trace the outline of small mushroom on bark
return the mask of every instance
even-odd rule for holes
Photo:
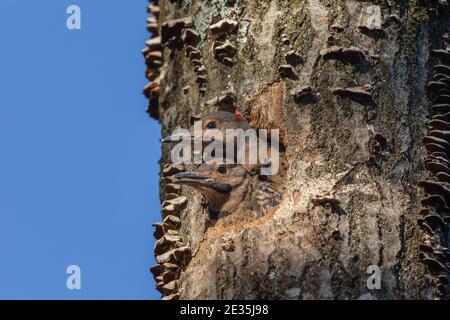
[[[223,63],[225,58],[229,58],[233,57],[236,53],[236,47],[233,45],[228,41],[225,42],[217,41],[213,43],[213,51],[216,58],[218,60]]]
[[[178,273],[180,271],[180,267],[178,265],[171,263],[165,263],[161,266],[163,267],[167,270],[169,270],[175,273]]]
[[[450,174],[449,174],[445,172],[438,172],[436,175],[436,176],[438,180],[443,182],[450,183]]]
[[[167,271],[162,274],[162,279],[163,283],[167,284],[168,283],[172,281],[177,279],[177,274],[171,271]]]
[[[302,62],[302,58],[300,54],[294,50],[290,51],[285,54],[285,59],[287,63],[292,65],[296,65]]]
[[[284,64],[286,65],[280,65],[278,68],[278,72],[282,78],[289,78],[294,80],[298,79],[298,76],[293,66],[288,64]]]
[[[162,296],[162,300],[179,300],[180,295],[178,294],[180,293],[172,293],[174,294],[167,295],[163,297]]]
[[[204,75],[198,75],[196,81],[198,84],[202,85],[206,83],[207,81],[207,77]]]
[[[147,67],[152,68],[158,68],[162,66],[162,52],[158,50],[159,51],[152,51],[147,54],[145,58],[145,60]]]
[[[165,189],[167,193],[179,194],[181,190],[181,186],[176,184],[166,184]]]
[[[167,164],[162,171],[163,176],[172,176],[177,173],[181,172],[185,170],[183,165],[179,164]]]
[[[168,230],[177,229],[179,226],[181,222],[180,218],[177,217],[173,215],[169,215],[167,216],[166,216],[163,222],[163,229],[166,233],[167,231]]]
[[[147,31],[153,34],[154,35],[158,35],[159,33],[159,24],[156,18],[148,18],[147,21]]]
[[[162,266],[158,264],[154,266],[153,265],[150,269],[150,273],[151,272],[155,279],[160,276],[162,275],[160,274],[162,274],[164,270],[163,266]]]
[[[197,45],[199,41],[199,35],[195,30],[187,28],[182,31],[181,39],[186,45],[197,46]]]
[[[162,43],[171,47],[182,45],[183,43],[181,36],[183,29],[192,27],[192,20],[189,16],[189,18],[184,18],[172,20],[167,21],[161,24],[161,35]]]
[[[419,180],[418,186],[424,189],[425,193],[427,193],[431,195],[441,195],[447,203],[449,203],[450,197],[450,190],[439,182],[425,180],[421,180],[420,182]]]
[[[439,195],[432,195],[428,197],[421,200],[421,204],[424,206],[436,208],[438,209],[447,207],[447,204],[443,197]]]
[[[156,16],[157,17],[159,16],[160,12],[160,7],[156,5],[148,5],[147,8],[147,12]]]
[[[372,86],[370,85],[363,85],[365,86],[353,87],[348,87],[344,88],[338,87],[331,88],[330,90],[333,94],[338,95],[342,97],[346,97],[357,100],[364,101],[371,100],[372,96],[371,92],[372,90]]]
[[[436,162],[437,161],[426,162],[426,166],[429,171],[435,175],[436,175],[439,173],[443,173],[450,174],[450,170],[448,166],[442,163]]]
[[[164,236],[159,239],[159,240],[155,242],[154,249],[154,251],[156,255],[160,255],[168,251],[174,247],[176,243],[181,241],[181,237],[177,236],[164,235]]]
[[[161,222],[157,222],[153,224],[152,224],[155,228],[155,230],[153,234],[154,236],[157,240],[161,238],[164,234],[163,227],[163,223]]]
[[[168,295],[171,294],[175,291],[177,291],[178,287],[178,280],[174,280],[168,283],[163,286],[163,290],[164,294]]]
[[[145,42],[146,46],[148,47],[149,51],[159,51],[162,49],[161,42],[161,37],[157,37],[150,39]]]
[[[435,73],[439,73],[446,74],[448,76],[450,76],[450,66],[439,64],[434,66],[433,69]]]
[[[217,37],[226,34],[233,32],[236,28],[238,24],[236,21],[229,19],[224,19],[210,26],[209,29],[211,31],[212,35]]]
[[[448,141],[450,141],[450,131],[438,130],[431,130],[428,134],[431,136],[435,137]]]
[[[327,48],[320,51],[320,55],[326,60],[338,60],[349,63],[354,64],[358,64],[367,59],[367,55],[359,48],[355,47],[344,48],[344,47],[333,46],[328,48]]]
[[[435,259],[430,258],[426,258],[422,260],[427,266],[432,274],[435,275],[439,275],[444,274],[448,272],[447,268],[441,263]]]
[[[179,196],[179,197],[172,199],[163,201],[163,207],[165,207],[169,205],[173,205],[177,211],[178,210],[184,208],[187,203],[187,198],[183,196]]]
[[[432,142],[428,141],[429,142],[424,142],[425,146],[425,150],[426,149],[428,153],[441,152],[447,154],[448,151],[447,150],[445,147],[437,143]]]
[[[433,247],[429,246],[430,245],[420,244],[419,247],[419,251],[426,253],[433,253]]]
[[[449,104],[450,102],[450,95],[448,94],[443,94],[439,93],[441,94],[436,95],[432,100],[434,104]]]
[[[447,64],[450,63],[450,54],[447,50],[439,49],[437,50],[431,50],[431,55],[434,57],[439,59],[443,62]]]
[[[439,130],[450,130],[450,123],[446,121],[439,119],[432,119],[428,124],[432,129]]]

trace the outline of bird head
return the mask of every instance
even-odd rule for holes
[[[213,137],[212,130],[217,130],[221,131],[224,137],[227,129],[241,129],[245,130],[249,128],[248,122],[242,119],[242,117],[239,112],[234,113],[222,111],[217,111],[204,116],[198,121],[201,121],[201,132],[194,132],[194,125],[189,130],[191,135],[190,136],[191,140],[201,139],[205,141],[209,141],[209,139]],[[175,134],[166,137],[161,140],[163,143],[176,142],[180,141],[180,135]],[[187,137],[182,137],[185,139]]]
[[[235,164],[202,164],[194,171],[187,171],[178,173],[173,176],[175,183],[192,187],[206,197],[208,203],[208,207],[211,211],[234,213],[237,209],[244,199],[251,174],[243,166]]]

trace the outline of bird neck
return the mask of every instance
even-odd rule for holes
[[[224,194],[217,194],[219,193],[211,194],[205,194],[208,205],[208,209],[212,214],[213,217],[216,213],[220,213],[219,215],[220,217],[228,215],[236,211],[244,205],[244,201],[246,197],[247,189],[249,180],[245,179],[239,186],[234,187],[230,193]]]

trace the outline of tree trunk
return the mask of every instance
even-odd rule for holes
[[[164,135],[168,135],[177,127],[190,128],[190,118],[217,110],[216,98],[230,91],[235,98],[235,108],[256,128],[279,129],[288,165],[282,202],[273,213],[239,227],[212,227],[202,206],[202,196],[189,188],[174,189],[163,176],[172,168],[164,166],[169,163],[170,146],[163,145],[161,196],[163,202],[168,193],[177,193],[189,200],[178,214],[181,220],[179,234],[191,253],[191,258],[181,263],[174,288],[162,288],[168,281],[162,280],[163,267],[153,269],[166,299],[432,299],[436,297],[435,280],[421,260],[419,246],[430,239],[417,224],[423,192],[417,185],[420,180],[430,177],[424,163],[425,150],[421,139],[427,135],[427,122],[431,117],[430,101],[425,86],[432,76],[432,67],[439,62],[430,55],[431,50],[445,47],[441,37],[447,31],[448,17],[447,7],[438,2],[421,1],[291,0],[159,0],[159,31],[162,37],[162,65],[151,65],[158,76],[148,111],[162,123]],[[367,268],[375,264],[381,268],[381,289],[369,289]],[[221,55],[217,48],[221,43],[231,43],[236,49]],[[185,53],[188,45],[198,49],[200,56],[190,60]],[[236,29],[220,25],[225,18],[237,23]],[[219,21],[219,38],[209,27]],[[194,30],[193,40],[186,40],[189,36],[183,29]],[[165,231],[157,223],[157,239]]]

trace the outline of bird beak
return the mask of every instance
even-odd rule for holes
[[[174,175],[171,177],[175,178],[175,183],[188,185],[195,186],[209,186],[209,184],[214,183],[214,179],[204,176],[192,171],[184,171],[186,172],[181,172]]]
[[[183,141],[193,141],[191,142],[203,141],[203,137],[201,136],[195,135],[197,136],[191,135],[179,134],[175,134],[162,138],[161,141],[163,143],[167,143]]]
[[[228,183],[219,182],[214,179],[204,176],[192,171],[184,171],[186,172],[181,172],[174,175],[171,177],[175,178],[174,183],[200,188],[204,190],[205,188],[212,189],[220,193],[229,193],[232,188]]]

